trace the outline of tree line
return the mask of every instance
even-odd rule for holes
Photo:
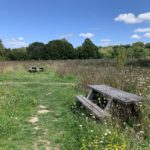
[[[89,38],[86,38],[84,42],[83,42],[81,46],[74,48],[72,44],[65,39],[58,40],[54,40],[50,41],[46,44],[45,44],[41,42],[36,42],[32,43],[27,47],[11,49],[5,48],[1,40],[0,41],[0,60],[43,60],[70,59],[88,59],[109,58],[117,58],[123,62],[119,63],[123,63],[124,59],[145,58],[150,55],[150,43],[137,42],[130,45],[131,44],[125,45],[118,45],[103,47],[96,46]]]

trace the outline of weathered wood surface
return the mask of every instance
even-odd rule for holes
[[[86,98],[87,97],[81,96],[76,96],[76,99],[79,101],[87,108],[93,113],[96,115],[94,116],[96,116],[100,119],[107,118],[105,117],[110,117],[111,115],[105,111],[103,110],[91,101]]]
[[[121,102],[128,104],[134,103],[138,102],[142,100],[142,97],[138,96],[134,94],[129,93],[124,91],[118,90],[120,89],[113,88],[109,86],[105,85],[89,85],[90,88],[102,94],[107,97],[112,98]]]

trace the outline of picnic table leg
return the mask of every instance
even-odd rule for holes
[[[91,99],[93,96],[93,90],[90,90],[87,96],[87,99]]]
[[[112,103],[113,98],[107,98],[108,102],[106,108],[105,106],[105,111],[109,112],[110,114]]]

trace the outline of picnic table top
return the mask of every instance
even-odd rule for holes
[[[138,96],[134,94],[129,93],[115,88],[105,85],[88,85],[90,88],[104,95],[105,96],[107,96],[114,99],[124,103],[130,104],[128,103],[134,103],[138,102],[142,100],[142,97]]]

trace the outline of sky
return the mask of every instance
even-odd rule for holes
[[[65,38],[72,43],[74,47],[81,45],[86,38],[90,38],[96,45],[101,46],[105,46],[119,44],[130,44],[139,41],[146,42],[150,42],[150,0],[0,0],[0,38],[3,42],[4,46],[10,48],[24,47],[33,42],[40,42],[47,43],[52,40]]]

